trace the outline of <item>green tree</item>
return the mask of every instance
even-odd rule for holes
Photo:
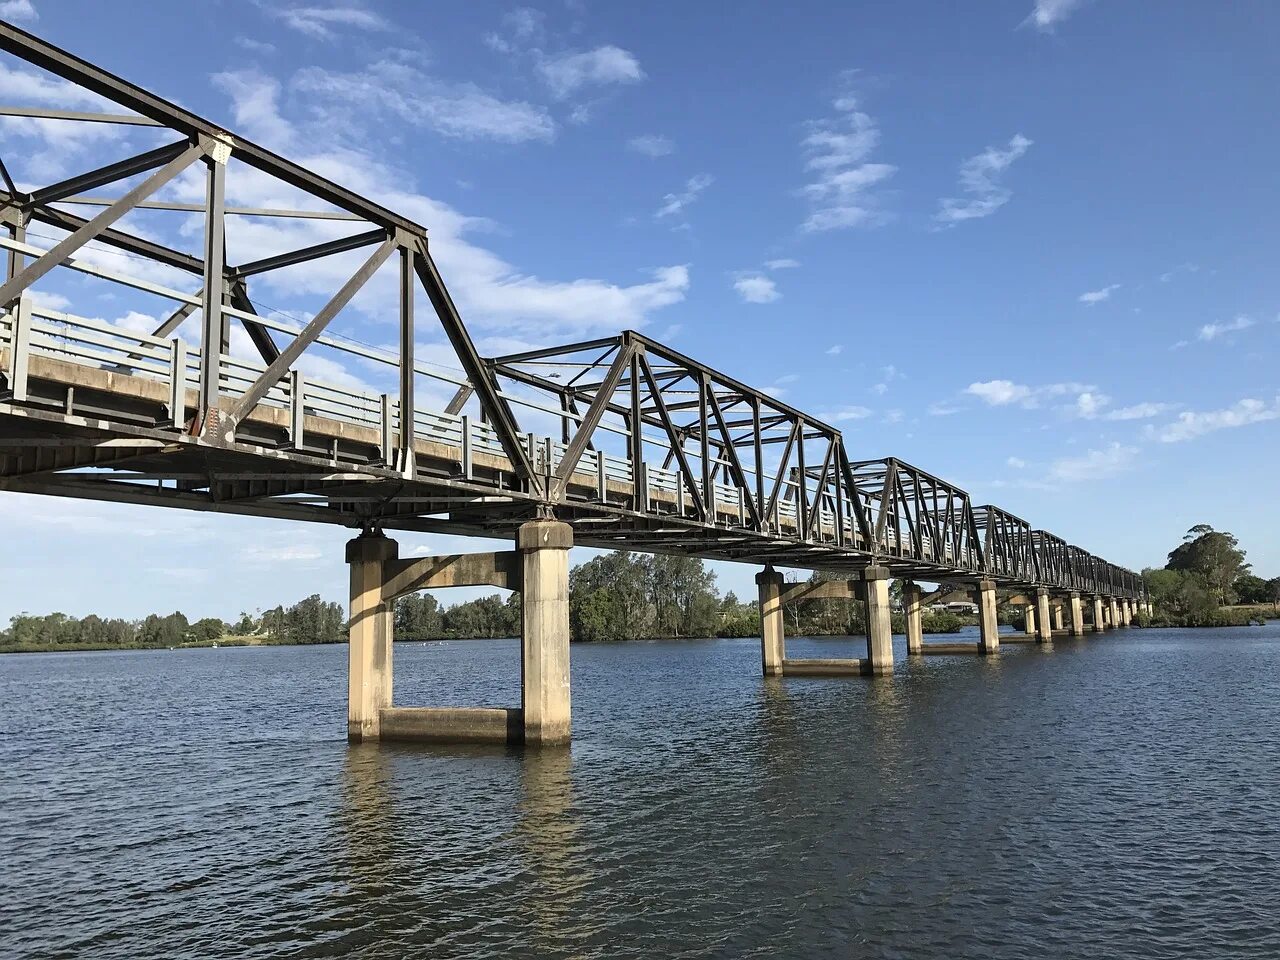
[[[219,639],[227,633],[227,626],[222,620],[215,618],[203,618],[191,626],[189,633],[191,639],[197,641],[210,641]]]
[[[1245,551],[1240,549],[1237,539],[1231,533],[1216,531],[1208,524],[1199,524],[1189,530],[1182,543],[1169,554],[1166,569],[1198,575],[1220,605],[1228,604],[1233,597],[1231,586],[1238,577],[1249,572],[1249,565],[1245,561]]]
[[[1269,582],[1253,574],[1245,574],[1236,578],[1232,588],[1238,601],[1245,604],[1262,604],[1271,602],[1272,593]]]
[[[443,613],[437,599],[428,593],[412,593],[396,599],[394,610],[394,630],[397,639],[412,640],[424,640],[441,638],[445,634]]]

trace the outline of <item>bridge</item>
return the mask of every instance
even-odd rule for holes
[[[102,113],[10,104],[0,114],[34,121],[133,127],[159,144],[49,185],[19,185],[0,155],[0,243],[7,255],[0,311],[0,490],[336,524],[360,531],[346,549],[351,572],[349,734],[353,741],[397,738],[562,743],[570,737],[568,551],[573,544],[708,558],[759,565],[763,673],[769,675],[883,674],[893,671],[889,580],[901,580],[909,653],[996,653],[1002,641],[1052,643],[1055,634],[1075,634],[1127,625],[1149,603],[1141,577],[991,504],[978,505],[959,487],[897,458],[858,459],[831,425],[638,332],[493,357],[481,357],[433,259],[427,228],[21,30],[0,22],[0,50],[110,104]],[[392,602],[417,589],[483,584],[519,591],[522,599],[522,688],[519,708],[439,708],[394,706],[392,692]],[[867,657],[847,660],[791,660],[785,653],[782,605],[806,597],[851,597],[867,606]],[[347,279],[306,319],[266,307],[257,293],[276,276],[320,263]],[[71,312],[59,291],[88,289],[87,283],[149,301],[165,320],[145,332]],[[925,644],[920,615],[930,601],[972,597],[979,606],[982,639],[976,644]],[[388,530],[512,539],[511,551],[401,559]],[[358,297],[380,291],[396,344],[377,348],[348,333]],[[321,224],[323,240],[265,255],[251,243],[258,224]],[[237,183],[265,181],[291,199],[286,207],[236,206]],[[1000,636],[996,608],[1003,602],[1025,607],[1028,637]],[[199,227],[199,254],[155,240],[183,224]],[[179,203],[166,188],[197,175],[205,202]],[[446,344],[455,363],[432,362],[415,354],[424,336]],[[787,585],[777,567],[826,571],[831,580]]]

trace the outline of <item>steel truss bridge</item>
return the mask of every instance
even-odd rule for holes
[[[112,104],[102,114],[6,105],[0,113],[47,123],[137,126],[160,145],[38,189],[21,189],[1,161],[0,219],[7,266],[0,299],[0,490],[332,523],[355,527],[510,538],[531,517],[571,523],[576,544],[856,574],[873,565],[895,576],[941,583],[986,580],[1015,590],[1042,589],[1136,599],[1146,596],[1141,577],[991,504],[975,505],[965,490],[907,462],[853,456],[833,426],[637,332],[497,357],[480,356],[433,260],[427,230],[419,224],[8,24],[0,24],[0,49]],[[76,314],[40,295],[48,283],[72,274],[152,300],[167,319],[144,332]],[[308,320],[265,309],[258,295],[271,278],[328,259],[348,277]],[[338,332],[361,289],[393,282],[398,348],[375,348]],[[162,244],[124,221],[144,215],[200,226],[201,251],[193,254]],[[245,248],[257,225],[315,226],[315,242],[267,255]],[[242,179],[268,180],[299,202],[286,208],[238,207],[226,200]],[[415,356],[415,341],[437,325],[457,364],[446,367]],[[195,173],[203,179],[204,203],[167,201],[164,188]],[[252,352],[232,351],[233,336]]]

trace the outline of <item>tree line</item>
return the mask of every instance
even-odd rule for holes
[[[1280,577],[1265,579],[1254,574],[1236,537],[1228,532],[1216,530],[1209,524],[1197,524],[1185,534],[1182,542],[1169,553],[1164,569],[1148,568],[1142,571],[1156,612],[1149,622],[1158,625],[1181,626],[1225,626],[1246,624],[1263,616],[1280,614]]]

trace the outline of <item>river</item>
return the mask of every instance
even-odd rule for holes
[[[1183,631],[1134,629],[1041,647],[1007,646],[999,658],[935,657],[899,663],[893,678],[761,679],[758,641],[674,641],[573,647],[574,742],[570,752],[346,745],[344,646],[0,656],[0,955],[7,957],[470,957],[897,957],[908,958],[1280,956],[1280,622],[1259,628]],[[515,640],[396,645],[397,703],[514,705],[519,699]],[[790,639],[789,656],[857,656],[858,641]]]

